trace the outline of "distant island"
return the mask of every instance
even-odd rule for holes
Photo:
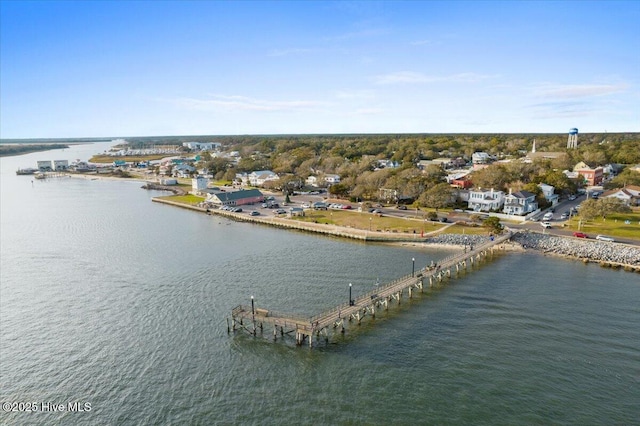
[[[69,148],[69,145],[65,144],[57,144],[59,143],[52,144],[0,144],[0,157],[20,155],[28,153],[36,152],[54,149],[62,149]]]
[[[67,138],[63,139],[45,138],[32,138],[30,139],[0,139],[0,157],[20,155],[29,153],[49,150],[54,149],[62,149],[69,148],[69,145],[110,141],[114,138]]]

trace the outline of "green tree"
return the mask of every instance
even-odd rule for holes
[[[492,165],[490,166],[472,173],[471,178],[475,187],[479,188],[501,190],[505,190],[507,183],[510,182],[510,177],[503,165]]]
[[[626,206],[622,201],[615,198],[604,198],[600,199],[589,199],[580,204],[579,216],[586,220],[590,220],[599,216],[603,218],[612,213],[626,213],[631,211],[630,207]]]
[[[633,170],[626,168],[618,175],[610,181],[605,184],[605,188],[609,189],[622,188],[628,185],[640,186],[640,173]]]
[[[499,218],[498,218],[494,216],[490,216],[482,222],[483,226],[488,229],[488,231],[493,233],[500,234],[502,231],[504,227],[503,226],[500,222]]]
[[[453,205],[454,201],[455,190],[447,183],[439,183],[425,191],[421,194],[418,200],[418,205],[425,207],[440,209]]]

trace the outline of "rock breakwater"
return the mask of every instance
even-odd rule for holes
[[[513,235],[512,241],[519,243],[526,249],[532,249],[541,251],[546,253],[577,258],[584,261],[599,262],[603,264],[616,265],[628,265],[640,272],[640,248],[628,245],[568,237],[563,237],[527,232],[520,232]]]

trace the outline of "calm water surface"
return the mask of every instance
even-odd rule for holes
[[[420,266],[449,255],[451,251],[363,244],[235,222],[150,202],[158,193],[141,190],[141,183],[63,178],[32,182],[31,176],[15,176],[18,167],[34,167],[36,159],[85,159],[109,145],[95,144],[1,159],[0,399],[4,402],[91,403],[91,412],[39,413],[0,413],[1,424],[488,424],[640,424],[640,279],[638,275],[528,253],[501,255],[471,273],[420,296],[359,327],[351,326],[345,336],[311,350],[242,335],[228,336],[225,321],[233,307],[254,297],[260,307],[311,315],[347,300],[349,281],[357,294],[410,271],[412,256]]]

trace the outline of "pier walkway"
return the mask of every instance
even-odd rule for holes
[[[344,332],[348,321],[357,321],[358,325],[365,316],[375,317],[377,310],[382,309],[387,310],[391,302],[395,300],[400,305],[404,292],[410,299],[415,291],[423,291],[425,284],[430,287],[446,278],[450,278],[452,274],[471,267],[476,262],[484,258],[498,246],[511,238],[511,231],[480,245],[465,248],[464,252],[452,255],[443,259],[437,264],[414,271],[413,273],[379,286],[375,289],[358,297],[312,317],[297,316],[255,307],[253,300],[251,306],[239,305],[232,310],[231,323],[227,322],[228,332],[242,329],[254,335],[258,333],[264,334],[264,327],[273,328],[273,340],[291,335],[295,336],[296,345],[302,345],[306,341],[311,348],[315,340],[323,338],[328,341],[330,333],[337,331]]]

